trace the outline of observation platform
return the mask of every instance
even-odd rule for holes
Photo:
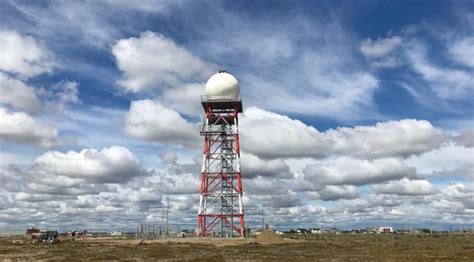
[[[233,109],[237,111],[238,113],[242,113],[242,103],[240,94],[237,98],[229,96],[210,96],[205,95],[201,96],[201,103],[205,111],[209,108],[213,111],[227,111]]]

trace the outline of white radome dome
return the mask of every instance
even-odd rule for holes
[[[206,95],[210,97],[222,97],[234,99],[238,98],[240,94],[240,87],[237,79],[232,75],[228,73],[224,72],[219,72],[210,77],[206,84]]]

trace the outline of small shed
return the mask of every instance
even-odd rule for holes
[[[32,242],[37,242],[41,235],[40,230],[41,229],[33,228],[35,227],[27,229],[25,235],[25,239]]]
[[[39,240],[42,242],[50,243],[54,243],[52,242],[57,239],[58,235],[59,235],[57,231],[41,231],[41,235]]]
[[[394,232],[393,227],[380,227],[379,229],[379,233],[392,233]]]

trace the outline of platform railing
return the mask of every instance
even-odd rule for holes
[[[221,101],[225,102],[230,101],[241,101],[241,96],[239,95],[238,97],[232,96],[214,96],[202,95],[201,98],[201,102],[217,102]]]

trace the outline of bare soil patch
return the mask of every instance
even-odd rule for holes
[[[260,244],[277,244],[284,243],[286,242],[284,238],[273,231],[268,230],[263,232],[255,238],[255,241]]]

